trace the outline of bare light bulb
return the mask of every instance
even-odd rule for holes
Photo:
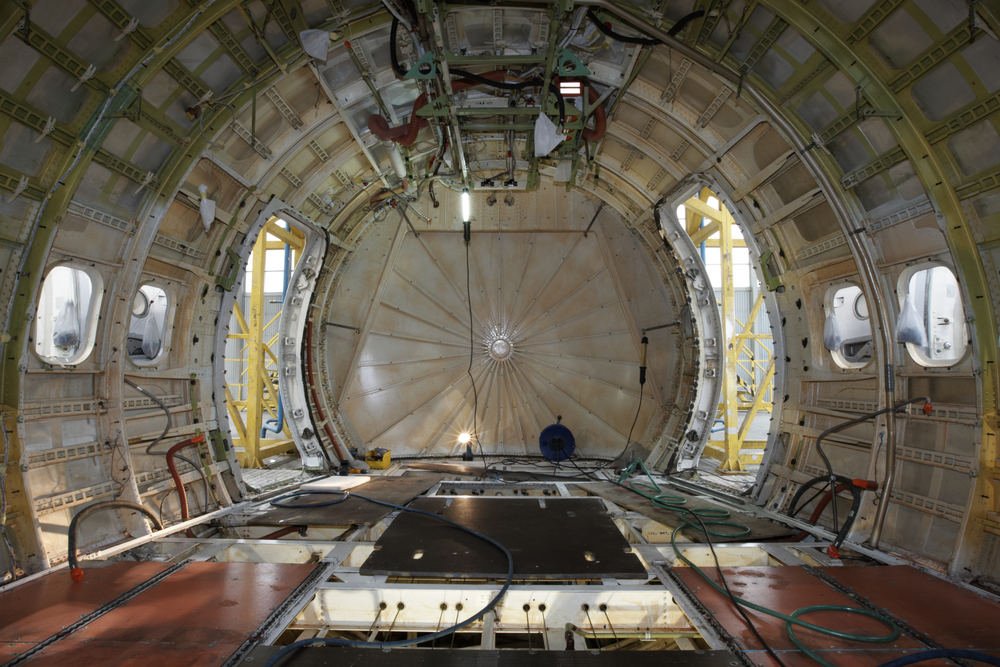
[[[471,440],[471,436],[468,432],[464,432],[459,435],[458,440],[460,444],[468,444]]]
[[[467,189],[464,189],[461,195],[461,205],[463,222],[469,222],[471,209],[470,195]]]

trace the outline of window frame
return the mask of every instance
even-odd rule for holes
[[[823,320],[820,327],[821,339],[826,320],[829,314],[834,311],[834,301],[838,293],[847,288],[853,287],[860,290],[855,302],[849,304],[845,303],[843,307],[848,309],[848,312],[856,316],[856,304],[857,298],[864,297],[867,303],[867,297],[863,287],[855,282],[848,280],[831,285],[826,291],[823,302]],[[859,370],[867,367],[874,361],[877,355],[874,346],[874,334],[869,310],[869,316],[863,320],[859,316],[857,319],[868,324],[869,334],[871,335],[873,348],[871,357],[867,361],[861,362],[851,362],[842,353],[840,347],[836,350],[827,350],[835,364],[842,370]]]
[[[93,267],[71,260],[55,262],[47,267],[43,278],[39,286],[34,308],[31,351],[42,363],[57,367],[74,367],[86,361],[92,354],[97,342],[97,329],[101,314],[105,289],[103,275]],[[46,356],[38,350],[40,340],[38,327],[39,321],[39,311],[43,294],[52,272],[58,268],[68,268],[85,274],[91,280],[91,289],[90,302],[81,333],[83,340],[76,354],[66,359]]]
[[[910,288],[910,283],[914,275],[919,272],[935,268],[942,267],[949,271],[954,279],[958,290],[957,299],[962,309],[963,316],[961,323],[963,329],[962,336],[956,340],[960,339],[964,347],[963,353],[955,359],[941,362],[937,362],[925,356],[919,347],[911,343],[904,343],[910,359],[922,367],[929,369],[945,369],[954,367],[965,361],[971,353],[973,345],[970,340],[971,333],[968,324],[968,305],[964,296],[962,283],[954,267],[948,263],[938,260],[930,260],[915,263],[906,267],[900,274],[897,281],[897,321]],[[925,332],[928,324],[924,321]],[[928,334],[928,346],[931,338]]]
[[[125,355],[135,366],[144,368],[157,366],[165,360],[166,354],[170,347],[174,316],[176,311],[176,294],[169,284],[153,277],[142,277],[136,291],[137,295],[144,286],[151,286],[162,291],[166,295],[167,303],[161,330],[160,348],[156,356],[152,359],[141,358],[137,360],[127,353],[127,341],[131,326],[133,315],[130,308],[129,315],[129,325],[126,331],[124,344],[126,351]],[[149,302],[146,315],[142,319],[148,316],[153,304]]]

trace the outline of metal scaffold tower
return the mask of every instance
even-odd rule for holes
[[[731,214],[708,188],[703,188],[699,194],[684,202],[686,230],[696,245],[700,245],[704,262],[707,248],[719,248],[719,277],[713,285],[718,291],[725,352],[723,386],[715,427],[705,450],[707,455],[720,461],[719,472],[743,472],[746,466],[760,462],[766,441],[750,438],[752,425],[760,412],[770,413],[773,403],[773,384],[775,361],[772,351],[764,342],[773,339],[770,334],[754,333],[754,325],[763,308],[763,292],[757,292],[744,322],[737,318],[737,296],[734,277],[734,249],[747,247]]]
[[[280,254],[283,277],[281,298],[287,289],[289,277],[303,248],[304,236],[293,227],[282,227],[288,223],[273,217],[264,227],[257,240],[249,261],[246,298],[247,316],[238,300],[234,307],[234,318],[238,331],[231,331],[226,338],[244,341],[237,356],[226,358],[227,365],[236,362],[241,369],[238,377],[227,377],[226,402],[235,433],[235,448],[240,465],[244,467],[263,467],[264,459],[294,449],[294,443],[284,419],[284,411],[278,391],[279,382],[278,359],[273,350],[278,341],[278,332],[266,339],[266,332],[279,321],[282,310],[269,314],[266,305],[277,296],[273,290],[266,290],[269,252]]]

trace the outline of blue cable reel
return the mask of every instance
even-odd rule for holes
[[[561,424],[561,416],[558,416],[556,424],[549,425],[542,430],[539,437],[539,445],[541,452],[546,459],[553,462],[560,462],[569,459],[575,450],[575,438],[569,429]]]

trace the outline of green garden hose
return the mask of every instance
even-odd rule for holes
[[[838,605],[817,605],[804,607],[787,614],[750,602],[729,593],[684,555],[676,544],[677,533],[688,526],[710,536],[725,537],[741,537],[750,535],[751,531],[747,526],[727,520],[731,513],[723,508],[685,508],[686,499],[680,496],[664,493],[640,459],[625,469],[617,480],[617,484],[638,494],[652,502],[657,507],[679,513],[683,521],[671,534],[671,545],[678,558],[694,570],[714,589],[734,603],[785,621],[788,637],[800,650],[824,667],[838,667],[804,645],[794,633],[794,627],[799,626],[827,636],[845,640],[867,643],[886,643],[894,641],[900,636],[900,629],[890,618],[861,608]],[[858,635],[839,631],[802,620],[799,616],[821,611],[835,611],[856,614],[872,618],[886,625],[890,630],[889,634],[878,636]],[[649,481],[624,482],[640,467]],[[714,530],[708,526],[735,528],[736,532]]]

